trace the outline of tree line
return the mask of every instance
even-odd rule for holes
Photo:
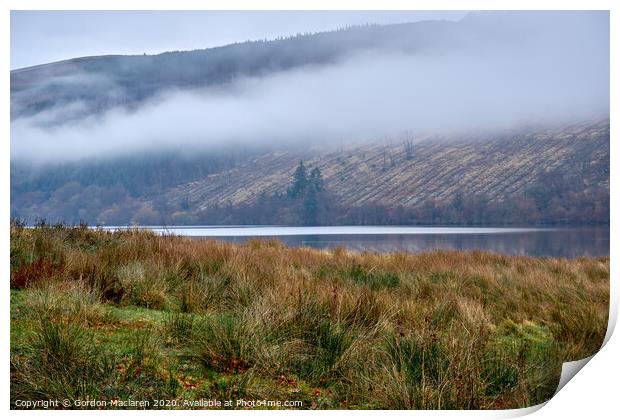
[[[142,200],[139,193],[161,187],[135,181],[141,179],[140,170],[147,173],[157,171],[157,165],[136,163],[125,171],[118,169],[119,182],[109,185],[104,172],[89,178],[89,172],[76,166],[64,171],[51,172],[52,176],[29,176],[25,170],[11,170],[11,216],[33,224],[39,217],[54,222],[118,225],[135,224],[169,225],[176,224],[260,224],[301,225],[555,225],[610,224],[610,202],[608,186],[602,185],[583,185],[580,174],[558,170],[548,172],[523,192],[500,200],[481,194],[467,195],[459,192],[449,201],[428,199],[413,207],[391,206],[374,203],[352,206],[340,202],[336,193],[327,187],[319,167],[309,168],[301,160],[292,174],[287,188],[270,195],[263,192],[255,202],[238,205],[214,205],[197,212],[187,199],[172,204],[163,194],[149,201]],[[234,165],[219,160],[195,166],[195,173],[184,174],[189,178],[220,169],[219,164]],[[600,179],[608,179],[608,174],[600,174]],[[162,178],[162,183],[177,182]]]

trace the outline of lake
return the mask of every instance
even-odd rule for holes
[[[339,246],[358,251],[396,252],[401,251],[420,252],[438,249],[449,249],[466,251],[480,249],[504,254],[517,255],[565,257],[592,256],[609,256],[610,227],[592,227],[578,228],[570,227],[548,228],[434,227],[378,226],[326,226],[314,227],[270,226],[172,226],[170,227],[147,227],[159,233],[169,233],[198,238],[211,238],[237,242],[241,242],[253,237],[278,239],[290,246],[305,246],[324,249]]]

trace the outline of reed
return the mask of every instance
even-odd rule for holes
[[[14,222],[11,227],[11,402],[21,399],[113,398],[190,400],[202,398],[242,398],[303,401],[303,408],[495,409],[531,406],[549,399],[557,386],[562,362],[591,356],[601,346],[607,327],[609,296],[609,258],[529,258],[478,252],[438,251],[420,254],[401,253],[385,254],[287,247],[277,241],[252,240],[242,244],[156,235],[139,229],[113,233],[81,226],[44,225],[28,228]]]

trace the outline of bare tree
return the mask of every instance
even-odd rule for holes
[[[413,159],[414,154],[413,139],[413,135],[411,132],[407,131],[403,133],[403,144],[405,152],[405,156],[406,160],[410,160]]]

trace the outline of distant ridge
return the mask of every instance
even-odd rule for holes
[[[463,31],[468,32],[468,27],[462,27],[456,22],[439,20],[387,25],[370,25],[350,27],[332,31],[299,35],[267,41],[262,40],[241,42],[223,46],[189,51],[173,51],[150,55],[108,55],[81,57],[18,69],[11,71],[11,120],[66,106],[78,100],[85,107],[83,115],[103,112],[117,106],[133,106],[167,89],[184,89],[201,88],[228,83],[239,77],[264,75],[307,65],[324,65],[337,62],[353,54],[376,48],[415,54],[424,51],[435,51],[460,46],[472,36],[463,36]]]

